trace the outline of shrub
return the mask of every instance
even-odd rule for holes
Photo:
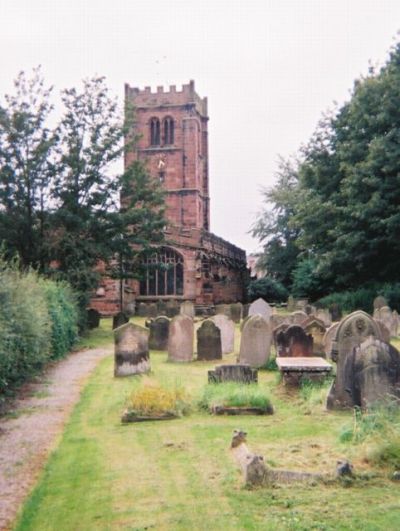
[[[256,384],[243,384],[231,382],[216,384],[209,384],[205,386],[203,394],[199,404],[201,408],[210,410],[217,406],[228,407],[257,407],[269,412],[272,407],[270,399],[262,389]]]
[[[265,277],[263,278],[251,281],[248,288],[248,296],[251,301],[261,298],[267,301],[272,302],[282,302],[286,301],[288,296],[288,292],[284,286],[279,282],[269,277]]]
[[[133,413],[139,416],[161,415],[167,413],[174,414],[180,416],[186,414],[189,410],[189,398],[185,391],[182,387],[177,385],[171,386],[162,385],[158,382],[147,378],[141,381],[139,386],[132,392],[128,400],[127,407],[129,412]]]
[[[69,285],[63,282],[56,283],[51,281],[46,280],[41,282],[46,297],[49,313],[51,320],[51,359],[57,359],[62,358],[69,352],[76,341],[78,336],[78,329],[77,325],[78,319],[78,309],[76,299]]]

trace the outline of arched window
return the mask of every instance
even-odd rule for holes
[[[140,294],[146,296],[183,295],[183,281],[184,277],[183,264],[183,257],[175,251],[165,247],[158,249],[151,255],[144,260],[144,271],[143,278],[140,283]]]
[[[170,117],[168,117],[164,119],[163,124],[163,139],[164,145],[170,145],[174,144],[174,120]]]
[[[158,118],[152,118],[150,122],[150,143],[153,147],[154,146],[160,145],[160,122]]]

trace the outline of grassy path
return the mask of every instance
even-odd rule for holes
[[[322,471],[333,470],[337,458],[350,457],[358,471],[367,468],[355,449],[338,443],[338,435],[342,427],[352,416],[348,413],[327,413],[321,404],[311,405],[300,399],[297,393],[288,395],[278,386],[276,373],[261,373],[260,384],[271,394],[277,413],[270,417],[223,418],[196,411],[186,418],[169,421],[121,425],[120,420],[126,398],[132,388],[132,379],[113,379],[113,360],[111,355],[101,362],[87,384],[66,428],[60,444],[51,457],[34,492],[26,504],[16,529],[21,530],[142,530],[146,529],[171,530],[321,529],[400,530],[400,486],[389,481],[383,473],[349,487],[318,485],[313,486],[295,485],[250,491],[243,488],[241,477],[228,451],[232,430],[241,427],[249,433],[249,444],[253,450],[263,454],[271,465],[289,469]],[[153,374],[161,380],[180,381],[194,398],[198,398],[207,379],[207,370],[215,364],[193,363],[188,365],[168,364],[165,353],[154,352],[151,357]]]

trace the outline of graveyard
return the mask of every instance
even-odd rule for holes
[[[80,399],[66,425],[59,443],[47,462],[35,488],[23,507],[15,529],[269,529],[397,529],[399,520],[399,483],[394,474],[399,468],[398,453],[379,461],[373,452],[379,442],[379,430],[371,437],[362,438],[364,401],[377,399],[380,384],[385,391],[399,381],[388,381],[399,358],[387,347],[378,358],[379,371],[355,376],[343,369],[340,360],[352,339],[368,352],[381,348],[382,334],[378,324],[362,312],[345,316],[336,327],[334,337],[326,340],[336,362],[313,350],[315,333],[317,345],[321,330],[320,323],[301,311],[279,310],[264,316],[258,302],[248,318],[235,323],[227,316],[226,306],[212,319],[194,318],[185,312],[170,319],[169,338],[165,337],[166,318],[133,317],[112,331],[112,319],[101,319],[99,327],[93,329],[83,345],[89,348],[107,347],[110,352],[97,366],[83,387]],[[146,386],[172,391],[178,388],[185,396],[185,411],[167,420],[149,420],[145,422],[121,422],[122,416],[135,391]],[[229,385],[254,387],[272,406],[267,415],[218,415],[203,406],[210,387],[222,385],[225,377]],[[308,360],[323,359],[334,371],[318,381],[307,378],[292,385],[284,380],[274,359],[277,353],[283,355],[281,359]],[[271,483],[251,484],[241,470],[231,441],[234,430],[247,433],[247,445],[275,480]],[[388,420],[395,443],[399,437],[399,416],[396,410]],[[353,474],[338,475],[339,464],[348,462]],[[393,351],[400,346],[400,341],[393,332],[389,336]],[[354,350],[353,368],[360,364],[360,353]],[[351,394],[341,392],[349,386],[348,377],[354,380]],[[367,386],[371,381],[377,391],[375,396]],[[129,348],[135,356],[130,367]],[[118,356],[122,353],[126,356],[122,365]],[[364,334],[374,338],[363,343]],[[147,334],[150,348],[143,346]],[[250,351],[243,341],[250,341]],[[182,345],[182,352],[173,341]],[[289,319],[294,323],[285,328]],[[248,383],[236,383],[241,378]]]

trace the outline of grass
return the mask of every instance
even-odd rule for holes
[[[255,407],[260,408],[266,411],[271,408],[271,401],[265,390],[260,387],[256,384],[240,384],[233,382],[227,382],[219,384],[209,384],[205,386],[203,395],[200,401],[200,407],[211,410],[214,406],[235,407]]]
[[[79,404],[75,407],[57,449],[51,456],[36,487],[27,501],[15,529],[44,531],[139,530],[150,529],[180,531],[195,530],[364,530],[398,530],[400,526],[400,505],[398,487],[388,479],[389,468],[374,468],[364,460],[357,445],[340,443],[339,437],[343,427],[353,420],[350,412],[326,412],[323,404],[316,404],[311,413],[304,411],[304,398],[276,384],[276,373],[261,371],[259,375],[259,388],[271,398],[276,411],[275,415],[266,417],[216,417],[195,409],[189,416],[170,421],[122,425],[120,419],[129,397],[137,385],[138,377],[113,378],[113,356],[102,360],[83,390]],[[229,452],[232,430],[240,427],[248,432],[248,444],[253,451],[263,455],[270,465],[291,470],[333,471],[338,459],[351,459],[356,472],[374,470],[379,472],[367,482],[356,482],[348,488],[338,485],[287,485],[272,489],[245,490],[240,472]],[[200,400],[207,381],[207,371],[216,364],[201,362],[182,364],[168,363],[166,352],[151,352],[152,376],[164,385],[182,384],[195,402]],[[93,342],[97,344],[96,334],[104,334],[101,329],[93,332]],[[227,363],[234,362],[235,354],[224,357]]]

